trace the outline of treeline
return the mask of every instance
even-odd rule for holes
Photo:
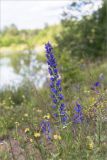
[[[104,56],[107,54],[106,50],[107,40],[107,16],[106,1],[104,0],[102,0],[102,4],[97,11],[92,11],[94,12],[90,15],[84,15],[79,21],[77,16],[74,19],[73,15],[70,15],[70,13],[65,13],[66,17],[62,22],[63,29],[62,32],[58,38],[57,36],[57,39],[58,47],[61,53],[61,55],[66,53],[70,55],[80,57],[89,56],[93,57]],[[88,1],[84,0],[83,2],[79,1],[74,3],[71,3],[69,10],[73,10],[74,8],[77,12],[78,8],[79,7],[84,6],[84,8],[87,4],[88,2],[88,5],[91,4],[95,5],[95,0]]]
[[[17,26],[15,24],[11,24],[11,25],[7,27],[7,26],[1,31],[0,36],[0,46],[9,46],[13,44],[21,44],[26,43],[28,39],[34,35],[37,35],[40,30],[37,29],[33,30],[28,30],[22,29],[24,30],[18,30]]]
[[[78,82],[78,83],[83,82],[83,81],[88,78],[84,74],[90,64],[95,63],[94,68],[92,66],[92,70],[95,72],[88,74],[91,75],[97,78],[100,73],[101,72],[105,72],[105,68],[101,69],[99,63],[103,65],[103,60],[107,58],[107,26],[106,1],[102,1],[102,3],[100,7],[95,11],[93,10],[92,14],[88,15],[84,15],[79,19],[71,14],[73,9],[74,10],[81,14],[81,8],[85,7],[87,4],[91,4],[91,5],[95,4],[95,0],[91,0],[91,1],[84,0],[82,1],[78,0],[78,2],[72,2],[69,7],[69,11],[71,11],[71,12],[67,12],[63,14],[62,27],[63,28],[61,33],[56,37],[57,45],[56,50],[58,62],[60,67],[60,71],[62,74],[65,87]],[[95,68],[97,68],[97,71],[95,71]],[[92,78],[90,75],[89,79]],[[99,64],[99,69],[98,67]]]
[[[17,26],[13,24],[9,26],[4,28],[0,33],[0,47],[8,47],[12,45],[20,45],[24,44],[28,46],[28,47],[32,49],[35,47],[33,46],[45,44],[47,40],[53,41],[51,42],[55,43],[54,36],[55,35],[60,32],[58,31],[61,29],[61,25],[45,26],[44,29],[35,29],[29,30],[31,29],[27,30],[26,29],[20,30],[19,31],[17,27],[15,27]]]

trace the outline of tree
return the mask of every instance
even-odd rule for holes
[[[84,78],[82,77],[83,73],[80,68],[80,59],[86,59],[91,60],[91,59],[95,60],[95,59],[100,57],[107,56],[106,53],[106,42],[107,42],[105,34],[106,33],[106,23],[107,25],[106,18],[106,8],[105,1],[103,1],[102,5],[97,10],[92,12],[91,14],[86,14],[85,16],[85,13],[78,17],[71,14],[73,12],[64,12],[64,16],[62,20],[62,26],[63,28],[61,33],[56,39],[58,45],[57,46],[56,51],[59,61],[59,67],[61,64],[61,70],[64,80],[65,83],[68,87],[68,85],[76,82],[79,82]],[[69,6],[69,10],[75,10],[79,13],[76,15],[81,14],[81,8],[85,7],[85,6],[95,2],[95,0],[84,0],[82,1],[78,0],[78,2],[73,3]]]
[[[82,1],[78,0],[78,2],[74,2],[69,6],[69,10],[73,10],[72,11],[76,10],[77,16],[75,16],[74,17],[73,12],[65,13],[64,12],[64,17],[62,21],[63,29],[63,30],[59,37],[56,38],[58,43],[58,47],[59,47],[61,52],[65,52],[68,54],[82,58],[87,56],[92,57],[97,57],[106,55],[105,51],[106,43],[107,42],[105,37],[106,29],[106,23],[107,25],[106,16],[106,5],[104,0],[102,4],[102,5],[99,9],[95,11],[93,10],[92,14],[91,15],[89,14],[88,16],[87,12],[83,14],[81,14],[81,9],[87,5],[92,4],[96,1],[95,0],[87,1],[86,0]],[[78,16],[80,13],[81,15],[82,16]]]
[[[12,24],[8,27],[6,26],[3,31],[3,35],[4,34],[17,35],[18,34],[18,30],[15,24]]]

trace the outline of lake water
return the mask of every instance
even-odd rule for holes
[[[20,85],[20,84],[22,81],[24,77],[23,78],[22,74],[19,74],[15,73],[14,69],[11,65],[11,59],[9,58],[1,58],[0,61],[0,88],[3,88],[7,86],[16,86]],[[48,77],[47,72],[47,65],[45,64],[40,63],[40,65],[35,59],[35,66],[38,65],[40,66],[41,70],[40,68],[39,72],[35,73],[33,73],[29,71],[29,75],[28,73],[27,78],[29,78],[29,79],[34,81],[35,85],[39,88],[43,86],[43,85],[46,81],[47,75]],[[31,63],[30,68],[33,66]]]

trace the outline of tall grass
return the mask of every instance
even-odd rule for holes
[[[90,67],[91,74],[86,72],[85,78],[88,79],[84,83],[71,85],[68,89],[64,89],[63,91],[65,98],[65,104],[67,108],[67,113],[69,116],[69,122],[63,127],[58,127],[56,122],[55,124],[51,112],[51,106],[52,104],[50,96],[49,88],[45,87],[43,89],[39,90],[36,89],[33,83],[29,82],[24,83],[18,88],[7,88],[0,91],[0,154],[0,160],[14,160],[18,159],[35,160],[72,160],[107,160],[107,99],[107,95],[106,72],[104,72],[104,79],[99,80],[96,73],[102,73],[104,64],[103,63],[101,68],[97,69],[94,68],[92,74],[92,64]],[[83,121],[80,123],[75,123],[71,120],[75,113],[75,105],[78,100],[82,107]],[[42,131],[40,123],[44,120],[50,122],[51,126],[51,138],[52,139],[48,140]],[[100,81],[99,85],[95,84]]]

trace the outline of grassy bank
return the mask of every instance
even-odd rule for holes
[[[15,31],[18,33],[10,32],[8,31],[4,33],[0,33],[0,53],[4,53],[17,52],[31,49],[32,50],[36,48],[37,48],[37,49],[43,45],[49,40],[55,45],[56,44],[55,37],[56,36],[60,33],[62,28],[61,25],[52,25],[54,26],[50,26],[40,30],[27,30]]]
[[[50,96],[49,88],[38,90],[34,87],[33,83],[25,81],[18,89],[12,88],[8,88],[4,90],[0,91],[0,111],[1,115],[0,120],[0,158],[4,160],[15,159],[20,159],[22,158],[28,160],[32,159],[39,160],[49,160],[53,159],[57,160],[61,159],[62,160],[68,159],[69,160],[73,159],[76,160],[106,160],[107,154],[107,138],[106,134],[107,130],[107,117],[107,84],[106,69],[107,65],[105,61],[104,63],[94,63],[90,64],[85,68],[84,77],[84,81],[80,83],[70,85],[67,89],[63,90],[65,97],[65,103],[67,107],[67,112],[69,116],[69,122],[67,126],[63,128],[58,128],[52,115],[51,101]],[[75,124],[71,121],[74,113],[74,107],[78,99],[83,109],[84,121],[80,123]],[[44,120],[51,122],[51,140],[47,140],[45,136],[41,130],[40,123]],[[90,88],[92,86],[98,79],[101,85],[97,89],[98,93]],[[103,77],[101,74],[99,80],[99,74],[103,73]]]

